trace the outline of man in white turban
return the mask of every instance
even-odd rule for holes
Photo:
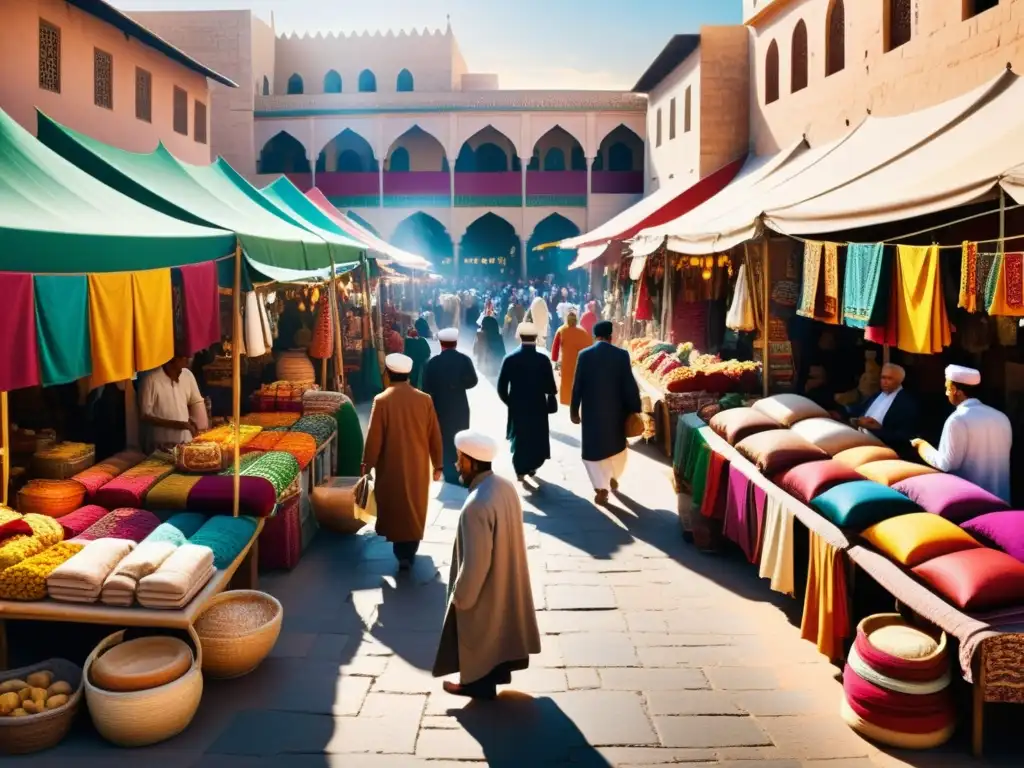
[[[433,670],[435,678],[460,673],[460,683],[446,682],[442,685],[449,694],[493,700],[498,685],[510,684],[512,672],[528,668],[530,655],[541,652],[540,636],[535,614],[524,533],[522,506],[514,484],[492,472],[492,464],[500,447],[493,437],[467,429],[455,436],[460,477],[471,492],[462,508],[450,569],[446,615]]]
[[[432,399],[440,427],[444,458],[443,474],[446,482],[456,484],[460,481],[456,467],[457,452],[455,445],[455,435],[470,426],[470,409],[467,392],[478,385],[478,376],[472,360],[457,349],[459,337],[459,329],[452,327],[440,331],[438,337],[442,352],[428,361],[425,368],[423,389]]]
[[[934,468],[957,475],[989,491],[1004,501],[1010,501],[1010,456],[1012,445],[1012,429],[1010,421],[1004,413],[981,402],[978,397],[982,377],[977,370],[951,364],[946,369],[946,395],[955,410],[945,421],[938,449],[921,439],[910,441],[923,460]]]

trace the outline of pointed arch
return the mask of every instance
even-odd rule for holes
[[[808,31],[805,21],[800,19],[793,30],[791,46],[791,93],[795,93],[804,89],[808,86]]]
[[[262,79],[262,96],[270,96],[270,82],[268,77],[264,75]]]
[[[593,167],[594,171],[622,172],[643,171],[643,154],[644,142],[635,132],[624,124],[620,124],[602,139]]]
[[[469,225],[460,242],[460,274],[506,275],[511,276],[519,276],[522,253],[522,243],[514,226],[506,219],[492,212],[488,212],[482,215]]]
[[[358,88],[359,92],[368,93],[377,92],[377,84],[375,75],[370,69],[365,69],[359,74],[358,83]]]
[[[538,139],[533,149],[533,158],[529,170],[558,171],[575,170],[586,170],[584,155],[583,148],[578,139],[559,125],[555,125]]]
[[[845,11],[844,0],[832,0],[826,16],[826,50],[825,63],[826,67],[825,76],[830,76],[845,69]]]
[[[397,92],[414,92],[414,79],[412,74],[408,69],[404,69],[397,75],[396,88]]]
[[[766,106],[779,100],[779,48],[776,40],[773,39],[769,45],[765,57],[765,93],[764,97]]]
[[[343,83],[341,75],[337,71],[332,69],[325,74],[323,86],[324,93],[342,93],[343,89]]]
[[[304,93],[304,86],[303,79],[300,74],[295,73],[290,76],[287,82],[287,95],[298,95]]]
[[[390,239],[391,244],[406,251],[422,256],[432,262],[441,273],[452,271],[454,250],[451,235],[442,223],[435,218],[423,212],[416,212],[400,222],[395,229]]]
[[[462,144],[455,168],[456,173],[472,172],[479,173],[494,173],[520,170],[514,143],[503,133],[489,124],[470,137]]]
[[[323,148],[319,154],[317,162],[317,172],[366,173],[374,173],[378,171],[378,162],[368,141],[352,129],[346,128],[329,141]]]
[[[534,229],[527,243],[526,252],[528,277],[538,277],[552,273],[558,275],[567,273],[569,264],[575,259],[576,251],[553,248],[542,251],[535,251],[537,246],[578,236],[581,232],[579,227],[573,222],[560,214],[554,213],[539,222]]]
[[[417,172],[429,171],[433,172],[444,171],[447,160],[446,154],[443,144],[434,135],[417,125],[414,125],[393,141],[385,156],[386,160],[385,168],[389,171],[395,171],[400,169],[395,167],[394,155],[400,149],[404,150],[409,161],[408,166],[405,170]]]
[[[559,147],[551,147],[546,152],[544,156],[543,171],[566,171],[566,159],[564,150]]]
[[[310,165],[305,148],[300,141],[286,131],[281,131],[271,138],[262,148],[257,163],[257,173],[264,174],[310,173]]]

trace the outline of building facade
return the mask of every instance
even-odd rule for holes
[[[501,90],[496,75],[469,72],[451,29],[344,35],[276,35],[272,25],[243,12],[139,13],[134,16],[182,48],[246,84],[235,93],[214,90],[213,149],[260,187],[284,173],[303,189],[316,185],[339,207],[397,245],[427,255],[443,272],[539,275],[565,270],[573,253],[532,250],[537,245],[563,239],[597,226],[640,199],[644,190],[646,98],[633,92]]]
[[[984,84],[1010,65],[1018,72],[1024,72],[1024,0],[744,0],[744,20],[751,31],[751,75],[750,104],[752,141],[759,154],[774,152],[805,135],[814,146],[840,135],[869,113],[881,116],[907,113],[940,103]]]
[[[192,163],[210,163],[210,79],[219,80],[226,90],[232,85],[231,81],[171,46],[123,14],[102,3],[55,0],[0,0],[0,13],[5,21],[0,28],[0,107],[27,130],[37,132],[37,108],[59,122],[109,144],[137,152],[150,152],[162,141],[175,156]]]

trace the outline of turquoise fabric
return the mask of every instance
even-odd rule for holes
[[[34,279],[36,330],[41,378],[43,386],[67,384],[90,375],[92,371],[89,330],[88,301],[88,282],[86,276],[49,276],[35,275]]]
[[[257,522],[253,518],[241,517],[213,516],[201,528],[189,538],[189,543],[210,547],[214,554],[214,564],[217,569],[223,569],[232,564],[247,545],[255,533]]]
[[[884,246],[880,243],[876,244],[851,243],[847,249],[843,303],[845,325],[861,329],[866,328],[871,317],[877,296],[883,261]]]
[[[706,424],[696,413],[689,413],[678,416],[675,444],[673,454],[673,467],[677,476],[681,476],[686,465],[687,457],[690,446],[691,434]]]
[[[811,500],[810,506],[835,525],[841,527],[860,531],[884,520],[904,514],[921,511],[920,506],[899,492],[875,482],[864,480],[845,483],[832,488]]]
[[[159,526],[146,538],[143,542],[168,542],[177,546],[181,546],[207,522],[207,516],[199,513],[184,512],[175,514]]]

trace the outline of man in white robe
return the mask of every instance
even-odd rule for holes
[[[1004,413],[980,402],[977,396],[981,381],[980,373],[973,369],[952,365],[946,368],[946,396],[956,408],[944,424],[938,449],[921,439],[911,440],[912,444],[924,461],[934,468],[957,475],[987,490],[1006,502],[1010,501],[1010,456],[1012,445],[1012,429],[1010,421]]]

